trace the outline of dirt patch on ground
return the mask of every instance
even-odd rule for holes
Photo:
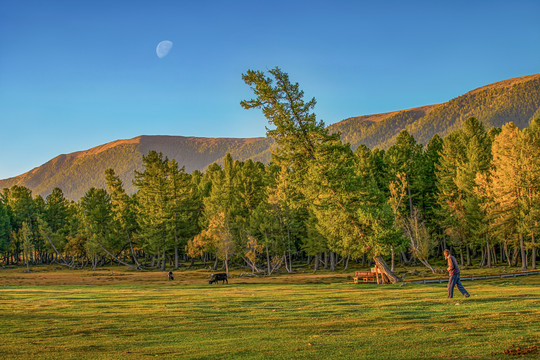
[[[174,271],[174,281],[168,281],[168,271],[138,271],[123,267],[111,267],[103,268],[93,271],[87,269],[73,270],[58,267],[46,266],[34,266],[30,272],[26,272],[26,268],[22,267],[5,268],[0,270],[0,286],[19,286],[38,285],[43,286],[66,285],[83,285],[154,284],[185,285],[208,284],[211,274],[219,272],[206,269]],[[293,274],[283,273],[274,274],[270,276],[259,275],[255,276],[239,271],[233,271],[228,283],[243,284],[263,283],[282,284],[316,284],[345,283],[352,282],[352,275],[348,273],[297,273]]]

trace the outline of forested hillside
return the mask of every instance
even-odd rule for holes
[[[89,187],[77,202],[69,201],[59,187],[46,197],[36,196],[25,186],[13,186],[0,192],[0,264],[25,264],[29,272],[31,265],[57,262],[69,267],[95,267],[113,262],[137,268],[180,269],[180,261],[199,261],[205,267],[212,263],[215,270],[220,262],[226,273],[230,265],[269,275],[279,270],[293,272],[292,263],[307,262],[316,272],[321,265],[333,271],[340,265],[346,270],[350,259],[373,261],[391,283],[402,281],[394,272],[395,265],[422,263],[434,273],[442,271],[432,265],[432,259],[442,257],[443,250],[450,248],[462,266],[492,266],[496,264],[536,268],[540,227],[540,118],[534,118],[526,128],[521,129],[511,122],[489,129],[473,116],[443,138],[435,134],[424,147],[406,129],[399,132],[395,144],[384,150],[359,146],[354,150],[320,122],[312,111],[315,100],[305,102],[298,84],[291,84],[287,74],[276,68],[268,71],[275,81],[261,72],[250,71],[242,76],[257,98],[240,102],[244,108],[262,110],[270,123],[276,127],[267,133],[275,141],[274,160],[271,164],[251,160],[239,161],[228,154],[222,159],[218,150],[226,147],[236,150],[238,157],[271,144],[266,139],[196,139],[160,137],[143,137],[107,145],[56,159],[49,164],[51,170],[65,168],[61,163],[72,163],[84,170],[84,158],[112,151],[144,152],[159,142],[170,155],[169,159],[159,152],[151,151],[142,157],[142,167],[133,172],[134,181],[126,184],[112,167],[100,174],[106,189]],[[174,158],[187,163],[195,151],[217,160],[202,171],[187,172]],[[183,153],[174,153],[180,144],[184,141]],[[126,188],[135,185],[135,194],[126,193]]]
[[[470,117],[474,117],[481,121],[488,128],[494,126],[499,127],[503,124],[511,121],[521,128],[526,127],[532,118],[540,117],[540,74],[535,74],[494,83],[477,89],[442,104],[432,105],[384,114],[355,117],[350,118],[329,126],[330,132],[341,132],[343,140],[351,144],[354,149],[360,144],[364,144],[371,148],[378,147],[386,149],[393,144],[398,133],[404,129],[416,138],[419,143],[426,144],[435,133],[444,136],[463,125],[465,120]]]
[[[257,161],[268,162],[270,158],[270,150],[273,140],[266,138],[206,138],[171,136],[141,136],[127,140],[119,140],[84,151],[58,156],[45,164],[26,173],[10,179],[0,180],[0,189],[18,185],[30,188],[34,195],[46,196],[56,187],[61,188],[67,198],[77,200],[92,186],[101,188],[105,186],[103,175],[106,168],[113,168],[123,182],[128,193],[132,193],[135,189],[132,184],[134,170],[140,170],[142,165],[142,156],[153,150],[161,152],[166,156],[174,159],[189,172],[196,170],[203,170],[210,164],[214,162],[221,164],[226,153],[230,153],[234,159],[242,160],[251,159]],[[540,117],[540,74],[502,81],[479,88],[442,104],[425,106],[401,111],[349,118],[327,127],[331,133],[340,132],[344,142],[349,142],[354,150],[362,143],[370,148],[378,147],[386,150],[394,143],[400,131],[406,129],[419,143],[426,144],[435,133],[444,136],[461,127],[467,118],[474,117],[481,121],[488,129],[511,121],[521,128],[526,127],[532,118]]]
[[[132,183],[134,170],[140,170],[142,166],[142,156],[152,150],[160,151],[166,156],[177,161],[188,172],[205,169],[208,165],[214,162],[222,162],[222,158],[229,152],[239,159],[243,160],[251,157],[261,161],[269,161],[269,155],[268,149],[271,141],[265,138],[242,139],[238,138],[204,138],[173,136],[141,136],[128,140],[120,140],[109,143],[84,151],[60,155],[41,166],[34,169],[20,176],[0,181],[0,189],[17,185],[28,187],[37,195],[47,196],[56,187],[61,188],[68,199],[78,200],[91,187],[105,188],[104,170],[112,167],[122,180],[128,193],[133,193],[135,189]]]

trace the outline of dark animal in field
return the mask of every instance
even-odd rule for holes
[[[168,275],[168,279],[170,280],[174,280],[174,276],[171,270],[170,272],[169,270]]]
[[[210,275],[212,276],[209,282],[209,284],[217,283],[218,281],[222,281],[222,285],[223,284],[226,282],[228,285],[228,277],[226,273],[216,273],[218,274],[214,274]]]

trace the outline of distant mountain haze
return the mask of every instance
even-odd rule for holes
[[[186,171],[203,170],[212,163],[221,161],[228,151],[235,159],[242,160],[251,159],[266,162],[270,160],[270,151],[273,141],[267,138],[210,138],[171,136],[140,136],[132,139],[115,141],[84,151],[61,155],[30,171],[18,176],[0,181],[0,189],[20,184],[31,189],[34,195],[46,196],[56,187],[61,188],[68,199],[78,200],[91,187],[105,188],[105,178],[104,173],[107,168],[113,168],[123,181],[125,189],[131,193],[136,190],[132,184],[134,170],[142,170],[142,156],[153,150],[160,151],[169,158],[176,159],[180,166],[185,166]],[[527,126],[532,118],[540,117],[540,74],[501,81],[476,89],[445,103],[380,114],[352,117],[328,126],[330,132],[341,132],[343,141],[350,143],[354,149],[363,143],[371,148],[377,147],[387,148],[393,144],[398,133],[404,128],[415,137],[417,141],[425,144],[437,133],[443,137],[455,129],[460,128],[466,119],[473,116],[483,122],[487,128],[498,126],[510,121],[522,128]]]

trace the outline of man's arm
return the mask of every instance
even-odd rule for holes
[[[453,270],[454,270],[454,265],[452,259],[451,255],[450,257],[449,255],[447,259],[448,261],[448,266],[447,271],[449,271],[449,272]]]

